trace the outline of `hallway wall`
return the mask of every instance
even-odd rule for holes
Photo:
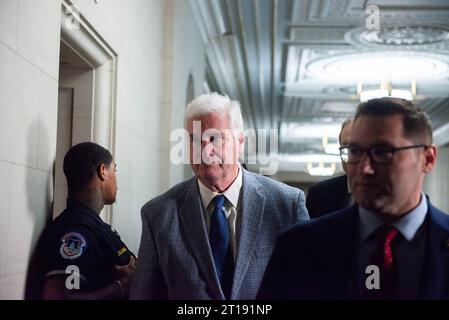
[[[204,93],[203,86],[205,79],[205,47],[201,38],[200,30],[197,27],[194,15],[188,1],[184,0],[167,0],[165,16],[165,33],[164,64],[167,71],[164,75],[164,93],[162,99],[162,121],[164,128],[161,133],[161,147],[160,152],[161,156],[164,160],[161,163],[161,170],[164,174],[161,176],[162,190],[166,190],[176,184],[185,179],[184,175],[185,171],[191,172],[190,165],[175,165],[170,163],[170,136],[171,130],[178,128],[184,128],[184,110],[188,102],[187,91],[189,74],[192,74],[194,97]]]
[[[22,299],[29,256],[38,236],[50,214],[50,209],[52,198],[52,175],[56,144],[59,40],[60,34],[60,5],[53,0],[34,1],[30,0],[1,0],[0,5],[0,192],[0,299]]]
[[[194,20],[187,1],[179,0],[115,0],[101,1],[97,4],[92,0],[74,0],[81,14],[118,55],[116,105],[115,156],[118,168],[118,197],[112,211],[112,223],[132,250],[137,253],[141,232],[140,207],[147,201],[165,190],[170,183],[178,182],[182,177],[171,172],[180,172],[181,168],[169,166],[167,133],[174,127],[182,126],[181,116],[184,108],[188,74],[194,69],[196,92],[201,90],[204,59],[199,32],[193,28]],[[58,0],[1,0],[0,5],[0,241],[0,299],[22,299],[29,257],[38,236],[51,213],[53,168],[56,146],[57,105],[61,6]],[[185,47],[192,41],[196,49],[191,52]],[[174,32],[189,30],[176,38]]]
[[[118,191],[117,198],[112,210],[112,224],[132,251],[137,254],[141,229],[140,208],[148,199],[158,194],[160,189],[159,160],[159,139],[161,127],[160,122],[163,66],[162,61],[164,0],[103,1],[98,4],[88,0],[74,0],[81,13],[117,54],[117,88],[116,92],[115,157],[117,168]]]

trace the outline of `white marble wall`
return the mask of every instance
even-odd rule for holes
[[[0,299],[22,299],[29,255],[50,211],[52,195],[52,169],[55,153],[56,140],[59,39],[60,6],[53,0],[34,1],[30,0],[1,0],[0,5],[0,182]]]
[[[171,164],[169,160],[170,144],[170,134],[171,130],[184,127],[184,110],[186,105],[187,87],[189,74],[192,74],[194,83],[194,97],[203,93],[203,87],[205,72],[205,48],[191,8],[188,1],[182,0],[167,0],[164,18],[165,24],[164,35],[165,43],[163,59],[164,67],[168,72],[164,73],[164,93],[162,99],[162,117],[163,121],[166,125],[162,132],[160,154],[164,156],[167,160],[161,164],[161,170],[164,174],[161,181],[163,190],[165,190],[185,179],[185,166]]]

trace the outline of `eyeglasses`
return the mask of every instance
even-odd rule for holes
[[[416,148],[427,148],[430,146],[419,144],[421,145],[416,145],[401,147],[396,148],[387,146],[378,146],[372,147],[367,149],[354,146],[343,146],[339,148],[340,152],[340,157],[344,163],[358,163],[361,159],[364,152],[367,152],[372,162],[378,164],[389,164],[393,159],[394,154],[399,151]]]

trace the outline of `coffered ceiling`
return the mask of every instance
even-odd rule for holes
[[[353,114],[360,99],[359,92],[380,88],[381,83],[391,82],[391,88],[412,91],[416,90],[415,100],[430,114],[436,134],[448,134],[441,129],[449,120],[449,0],[385,0],[371,1],[349,0],[190,0],[206,47],[207,68],[206,75],[208,90],[224,93],[241,102],[246,128],[263,129],[276,129],[279,134],[280,172],[307,172],[307,168],[318,164],[310,164],[310,155],[322,155],[321,161],[325,167],[334,161],[338,172],[340,168],[339,157],[326,154],[323,139],[331,144],[336,141],[341,122]]]

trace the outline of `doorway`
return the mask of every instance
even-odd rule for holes
[[[63,42],[61,41],[60,51],[58,102],[57,144],[56,149],[55,176],[55,182],[53,216],[54,218],[62,212],[66,205],[67,191],[66,180],[63,171],[63,162],[64,156],[71,146],[84,141],[91,141],[92,114],[93,102],[94,70],[85,61]]]
[[[55,181],[53,218],[60,214],[66,205],[67,191],[66,180],[62,169],[64,156],[71,146],[81,142],[89,141],[98,143],[109,150],[114,157],[115,135],[115,121],[116,53],[90,25],[81,14],[73,15],[69,1],[63,0],[61,4],[61,34],[58,107],[57,141],[54,177]],[[112,224],[112,206],[106,206],[101,213],[102,219],[107,223]]]

